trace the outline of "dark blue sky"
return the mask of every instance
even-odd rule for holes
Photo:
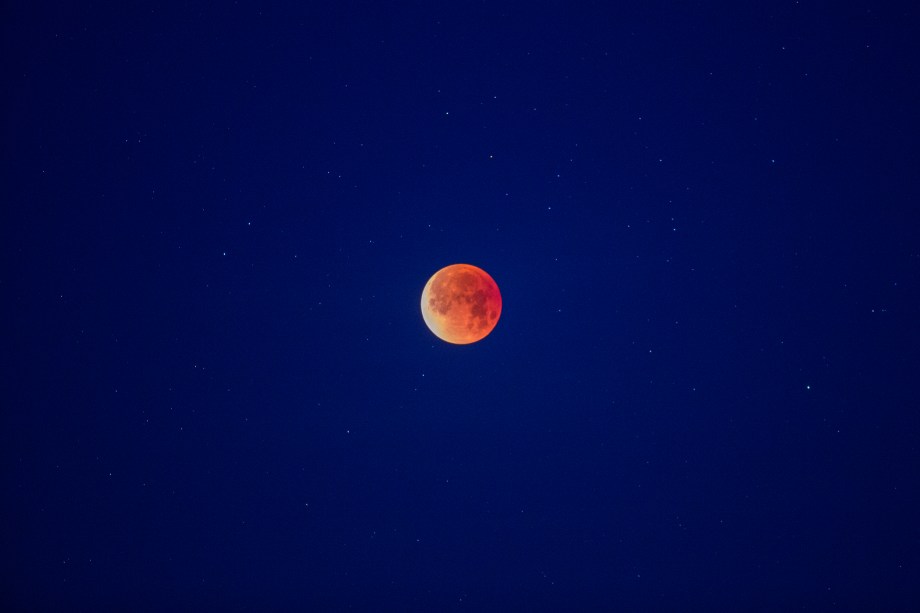
[[[918,12],[906,3],[762,3],[491,3],[166,3],[21,3],[2,7],[2,296],[2,601],[4,610],[311,610],[916,611],[920,606],[920,386],[920,234],[918,230]],[[435,270],[460,261],[483,267],[497,281],[505,303],[494,333],[469,347],[444,344],[427,331],[418,309],[421,289]]]

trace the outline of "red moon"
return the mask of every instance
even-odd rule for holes
[[[454,264],[441,269],[429,279],[422,293],[421,302],[422,315],[427,326],[439,338],[452,344],[469,344],[479,341],[490,333],[497,323],[501,313],[502,301],[498,286],[489,274],[476,266],[465,264]]]

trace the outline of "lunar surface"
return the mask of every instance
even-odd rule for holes
[[[422,293],[421,304],[422,315],[427,326],[439,338],[452,344],[469,344],[481,340],[493,330],[501,315],[502,301],[498,286],[489,274],[476,266],[465,264],[454,264],[441,269],[429,279]]]

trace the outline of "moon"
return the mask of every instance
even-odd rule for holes
[[[501,314],[502,300],[497,284],[488,273],[478,267],[467,264],[453,264],[440,269],[429,279],[422,292],[421,307],[423,318],[429,329],[440,339],[453,344],[468,344],[476,342],[487,336],[495,327]]]

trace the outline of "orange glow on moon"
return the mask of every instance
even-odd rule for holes
[[[466,264],[454,264],[441,269],[429,279],[422,293],[421,304],[422,315],[427,326],[439,338],[452,344],[469,344],[480,340],[489,334],[497,323],[501,313],[502,301],[497,284],[488,273],[478,267]]]

